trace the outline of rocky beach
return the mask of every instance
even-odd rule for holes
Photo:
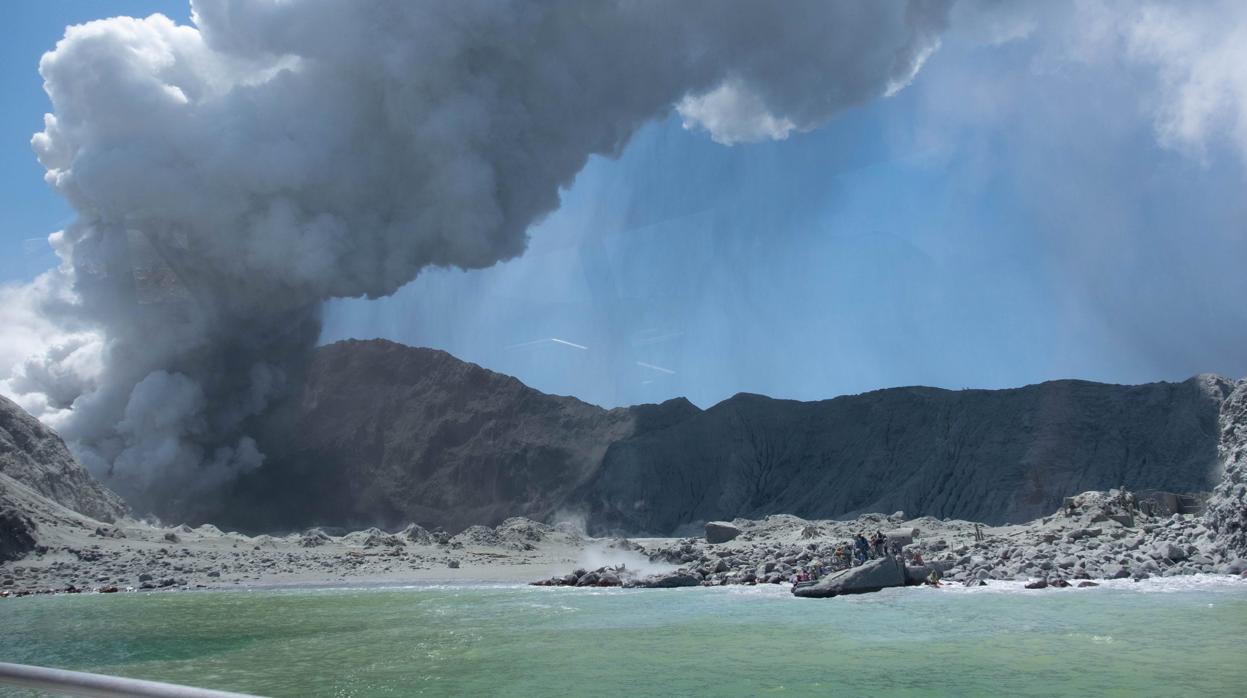
[[[1119,492],[1089,492],[1070,498],[1070,508],[1026,524],[992,527],[966,521],[871,514],[845,521],[810,521],[787,515],[709,524],[718,534],[726,530],[732,539],[712,544],[705,538],[655,539],[627,542],[654,561],[670,561],[678,567],[666,576],[652,577],[610,570],[580,570],[581,579],[596,572],[598,580],[574,584],[587,585],[618,581],[624,585],[649,586],[789,583],[795,575],[818,568],[832,569],[838,557],[835,549],[849,545],[856,533],[905,536],[902,558],[911,561],[916,553],[928,568],[940,567],[944,581],[977,585],[995,580],[1039,582],[1157,577],[1202,574],[1240,575],[1247,570],[1247,562],[1237,555],[1222,552],[1199,514],[1127,512],[1121,502],[1133,495]],[[556,583],[571,584],[573,580],[564,576]]]
[[[860,532],[911,533],[903,552],[943,569],[945,582],[976,584],[1002,580],[1065,581],[1244,573],[1247,561],[1218,547],[1201,514],[1125,512],[1126,493],[1089,492],[1071,498],[1069,508],[1026,524],[992,527],[966,521],[870,514],[850,520],[808,520],[788,515],[710,524],[710,538],[593,538],[572,522],[550,525],[515,517],[496,527],[474,526],[454,535],[412,524],[394,532],[373,528],[348,533],[318,528],[280,536],[224,532],[211,525],[166,527],[126,518],[108,524],[66,511],[40,513],[37,519],[38,542],[27,556],[0,564],[0,592],[14,596],[48,592],[163,590],[445,582],[528,582],[581,587],[620,586],[651,587],[787,584],[801,571],[833,566],[835,549]]]

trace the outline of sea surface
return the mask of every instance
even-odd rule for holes
[[[827,696],[989,696],[1247,696],[1247,582],[1225,576],[1112,582],[1097,589],[1027,591],[1010,582],[972,590],[957,587],[896,589],[868,595],[818,600],[793,598],[784,586],[635,590],[595,590],[476,585],[84,595],[0,600],[0,661],[40,664],[275,696]],[[0,696],[29,696],[31,692],[0,688]]]

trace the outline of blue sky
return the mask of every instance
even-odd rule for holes
[[[1193,146],[1167,138],[1160,115],[1169,94],[1163,70],[1125,54],[1070,55],[1059,21],[1040,18],[1027,35],[987,42],[955,27],[909,88],[844,113],[822,128],[777,141],[727,147],[683,126],[676,115],[643,128],[618,159],[594,158],[563,197],[563,207],[531,230],[530,249],[519,258],[482,271],[430,270],[388,299],[334,301],[327,310],[323,340],[374,336],[439,348],[544,389],[609,406],[686,396],[704,407],[742,390],[805,400],[907,384],[997,388],[1067,377],[1126,383],[1182,379],[1199,372],[1247,375],[1247,273],[1243,161],[1230,138],[1212,129]],[[44,185],[28,141],[48,107],[36,70],[39,55],[53,45],[64,25],[98,16],[100,2],[13,4],[0,43],[4,106],[0,117],[1,281],[26,281],[56,262],[42,238],[70,220],[71,210]],[[109,2],[109,13],[143,15],[158,10],[186,22],[185,3]]]

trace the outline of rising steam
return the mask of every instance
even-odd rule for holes
[[[320,305],[328,298],[389,295],[429,266],[486,267],[524,252],[528,227],[558,207],[559,195],[593,154],[616,155],[640,125],[678,109],[686,124],[725,144],[781,137],[816,127],[847,106],[895,91],[908,82],[937,44],[947,10],[945,1],[861,2],[600,1],[563,3],[484,1],[195,0],[192,27],[162,17],[115,18],[73,27],[39,65],[54,110],[32,142],[50,184],[73,205],[78,219],[50,238],[63,263],[28,286],[6,290],[0,319],[9,323],[13,340],[0,356],[0,388],[59,429],[87,465],[141,509],[180,515],[239,472],[260,466],[264,458],[254,437],[272,406],[298,381],[300,367],[318,338]]]

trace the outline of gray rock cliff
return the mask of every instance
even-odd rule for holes
[[[1220,451],[1223,467],[1222,480],[1216,487],[1207,504],[1205,522],[1209,529],[1215,533],[1217,545],[1227,556],[1247,559],[1247,380],[1242,380],[1226,401],[1221,414],[1221,432]]]
[[[109,522],[128,513],[126,505],[118,496],[96,481],[74,457],[59,436],[9,399],[0,395],[0,473],[28,487],[35,492],[73,511],[98,520]]]
[[[1125,386],[1066,380],[1007,390],[945,390],[919,387],[890,389],[814,402],[796,402],[743,393],[668,427],[632,436],[612,444],[593,480],[578,493],[589,505],[596,525],[632,532],[669,532],[689,522],[790,513],[806,518],[834,518],[869,511],[895,511],[996,523],[1036,519],[1057,509],[1066,495],[1121,486],[1139,490],[1208,492],[1218,461],[1220,409],[1233,384],[1213,376],[1200,376],[1183,382]]]

